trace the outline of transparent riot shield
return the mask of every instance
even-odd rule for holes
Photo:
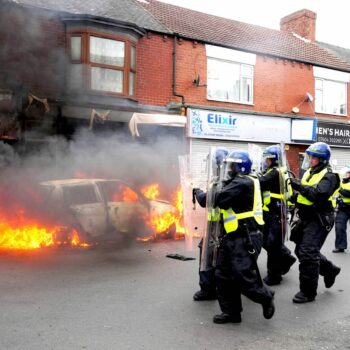
[[[252,161],[252,171],[251,171],[253,175],[257,175],[261,172],[262,166],[262,161],[263,149],[259,146],[258,145],[249,143],[248,146],[248,152],[250,157]]]
[[[290,183],[288,180],[290,174],[286,155],[285,148],[285,144],[282,140],[279,145],[280,149],[280,155],[278,164],[279,168],[279,173],[280,193],[282,194],[281,205],[281,223],[282,235],[283,241],[288,238],[289,231],[288,218],[288,213],[289,213],[287,200],[291,193],[289,193],[290,187]]]
[[[222,164],[217,164],[215,157],[216,152],[218,148],[213,146],[210,150],[208,160],[208,181],[207,185],[206,208],[206,217],[207,223],[204,232],[201,245],[200,271],[207,271],[216,265],[216,254],[220,232],[220,209],[214,207],[215,193],[221,189],[220,173],[222,169]]]
[[[193,220],[193,214],[192,191],[192,180],[190,170],[190,155],[182,155],[178,157],[179,161],[180,181],[182,195],[182,209],[183,233],[185,234],[186,246],[188,250],[192,250],[193,246],[193,237],[194,233]]]

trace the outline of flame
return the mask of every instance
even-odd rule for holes
[[[147,241],[152,239],[161,237],[168,234],[173,238],[182,238],[185,231],[181,223],[182,219],[183,206],[182,197],[182,193],[181,189],[177,188],[175,192],[172,196],[171,204],[175,207],[175,210],[166,212],[161,215],[152,215],[148,223],[149,226],[154,230],[155,234],[150,236],[138,238],[138,240]],[[151,185],[145,189],[152,189],[159,188],[159,185]]]
[[[0,249],[7,249],[30,250],[46,247],[66,245],[85,247],[90,246],[90,244],[81,242],[77,231],[73,229],[67,234],[67,238],[64,242],[57,238],[62,231],[66,231],[67,227],[63,226],[45,227],[39,224],[34,223],[30,223],[16,227],[12,226],[4,222],[0,222]]]
[[[81,241],[78,233],[75,229],[71,229],[66,226],[50,224],[44,223],[29,217],[29,215],[24,208],[17,208],[14,214],[10,215],[0,211],[0,249],[31,250],[41,248],[54,246],[69,245],[79,247],[85,247],[90,245]],[[64,240],[60,239],[64,236]]]
[[[122,191],[120,193],[119,188],[116,188],[114,192],[113,191],[112,200],[114,202],[137,202],[139,199],[137,193],[133,191],[130,187],[124,187]]]
[[[150,184],[152,185],[145,186],[141,188],[141,191],[144,196],[149,199],[154,200],[158,198],[159,196],[160,191],[159,190],[159,184]]]

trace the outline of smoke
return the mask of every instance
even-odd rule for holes
[[[127,183],[134,191],[139,191],[142,186],[158,182],[161,190],[159,199],[170,200],[179,184],[178,155],[184,151],[184,142],[177,137],[168,136],[160,136],[148,143],[142,143],[121,132],[106,132],[102,134],[96,134],[86,129],[82,129],[74,135],[73,140],[69,141],[60,137],[53,137],[42,147],[37,146],[33,153],[21,156],[10,146],[0,142],[0,221],[5,216],[7,221],[18,225],[29,218],[42,223],[51,223],[68,225],[71,218],[68,208],[62,207],[62,203],[52,203],[48,207],[46,200],[47,193],[45,186],[40,184],[45,181],[76,178],[89,178],[118,179]],[[134,232],[135,236],[141,232]]]
[[[0,47],[0,85],[22,94],[25,95],[29,92],[36,94],[54,95],[55,91],[62,90],[64,86],[65,75],[64,72],[66,63],[64,27],[53,12],[45,11],[45,17],[35,11],[30,11],[19,6],[7,6],[4,4],[0,12],[0,37],[2,44]],[[56,36],[51,35],[55,33]]]

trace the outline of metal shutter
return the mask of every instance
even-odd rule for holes
[[[348,165],[350,165],[350,149],[348,148],[336,148],[333,146],[331,146],[331,163],[334,170],[340,170],[344,167]]]
[[[206,166],[207,158],[209,153],[210,147],[224,147],[231,151],[239,149],[244,150],[248,150],[248,143],[254,143],[264,148],[271,144],[260,143],[256,142],[248,142],[228,141],[220,140],[198,139],[191,139],[190,144],[190,150],[191,172],[194,186],[199,186],[201,187],[206,186],[207,178],[207,170]]]

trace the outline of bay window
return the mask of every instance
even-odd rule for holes
[[[69,83],[71,89],[86,88],[101,93],[116,94],[126,96],[134,96],[135,92],[136,60],[136,47],[134,43],[127,39],[106,35],[87,32],[83,33],[70,33],[70,57],[72,65]],[[80,73],[85,75],[79,79]]]

